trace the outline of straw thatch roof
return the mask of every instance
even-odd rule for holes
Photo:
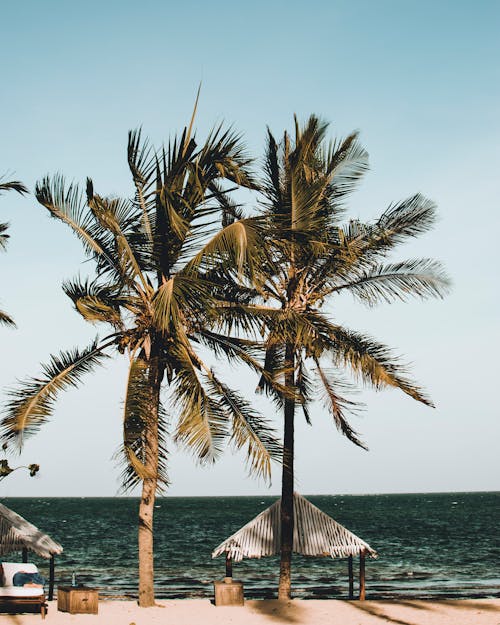
[[[298,493],[294,493],[294,529],[293,552],[308,556],[317,556],[346,557],[363,553],[372,557],[377,557],[377,553],[365,542],[327,515]],[[280,552],[280,522],[281,498],[272,505],[235,533],[218,546],[212,553],[213,559],[225,552],[235,561],[240,561],[244,558],[257,558],[273,555]]]
[[[51,555],[60,554],[63,550],[62,546],[55,542],[49,537],[19,515],[0,503],[0,555],[2,556],[13,551],[19,551],[24,548],[33,551],[38,555],[45,558],[50,558]]]

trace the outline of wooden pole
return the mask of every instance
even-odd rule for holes
[[[54,554],[51,554],[51,556],[49,566],[49,589],[48,600],[51,601],[53,600],[54,589],[55,573],[55,561]]]
[[[351,554],[348,558],[348,564],[349,586],[349,599],[353,600],[354,596],[354,586],[353,565],[353,558]]]
[[[226,578],[232,578],[232,559],[230,553],[231,552],[226,552]]]
[[[360,559],[359,582],[359,600],[365,600],[365,593],[366,595],[365,586],[365,552],[361,550],[360,555]]]
[[[23,547],[22,550],[22,561],[23,563],[27,563],[28,561],[28,549],[25,547]]]

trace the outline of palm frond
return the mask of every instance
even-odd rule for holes
[[[264,364],[262,373],[258,383],[256,391],[260,393],[265,391],[267,395],[271,395],[275,399],[275,387],[276,381],[282,377],[284,372],[284,347],[283,343],[271,341],[268,345],[265,354]],[[281,392],[278,397],[281,404]]]
[[[233,303],[229,301],[218,300],[215,310],[218,322],[217,329],[224,332],[229,335],[247,335],[251,337],[260,336],[264,321],[267,317],[268,308],[265,307],[263,316],[258,316],[261,307],[246,302],[238,303]]]
[[[339,201],[353,192],[368,169],[368,154],[358,141],[358,132],[353,132],[343,140],[331,144],[327,153],[324,158],[326,165],[326,172],[330,182],[330,186],[328,194],[328,198],[330,202],[335,202],[337,211],[339,207]]]
[[[230,363],[248,358],[248,363],[254,371],[258,371],[261,367],[257,359],[262,352],[262,347],[260,343],[250,339],[237,336],[235,337],[213,331],[203,327],[198,329],[196,333],[196,339],[211,349],[217,359],[223,356],[227,358]]]
[[[268,420],[253,410],[250,404],[235,391],[219,380],[212,371],[207,376],[207,385],[214,399],[232,422],[232,429],[231,440],[237,450],[247,447],[247,460],[251,472],[266,479],[270,479],[271,471],[271,459],[279,460],[282,452],[281,446],[277,440],[275,432]]]
[[[328,375],[326,371],[321,367],[319,361],[315,358],[315,363],[317,372],[325,391],[325,402],[326,406],[333,417],[337,429],[352,442],[356,445],[366,450],[368,449],[364,443],[360,440],[357,432],[352,428],[347,419],[345,413],[347,411],[353,411],[358,405],[351,401],[339,395],[335,388],[335,383]]]
[[[385,257],[395,246],[430,229],[436,219],[436,208],[434,203],[420,194],[417,194],[391,207],[373,224],[352,220],[336,231],[332,231],[330,249],[315,265],[309,273],[309,279],[315,286],[316,291],[320,292],[327,283],[334,286],[358,281],[360,277],[377,271],[377,259]],[[449,287],[449,280],[437,262],[433,269],[441,286],[435,285],[444,295]],[[429,295],[433,288],[426,279],[426,286],[417,280],[417,295]],[[331,293],[327,288],[325,295]],[[426,261],[408,261],[417,263]],[[399,289],[400,296],[403,289]]]
[[[211,195],[205,199],[215,200],[222,213],[221,222],[223,228],[231,224],[235,221],[243,218],[242,205],[233,201],[230,196],[230,190],[224,189],[218,181],[213,182],[208,184],[208,189]]]
[[[250,189],[257,188],[251,168],[252,160],[246,152],[241,136],[230,128],[224,129],[222,123],[211,131],[204,144],[196,154],[196,164],[204,173],[205,180],[208,176],[212,179],[221,178]]]
[[[148,378],[149,369],[147,362],[139,358],[133,358],[130,363],[123,417],[123,444],[116,456],[124,467],[121,476],[122,489],[126,493],[136,486],[144,479],[157,479],[160,490],[168,486],[168,478],[166,466],[167,458],[165,416],[160,402],[159,406],[158,419],[155,423],[152,418],[151,403],[151,389]],[[158,436],[159,453],[158,458],[158,465],[153,471],[148,465],[148,439],[150,435]]]
[[[440,262],[430,259],[414,259],[396,263],[376,265],[358,275],[352,276],[351,281],[331,288],[330,292],[348,291],[369,305],[374,305],[381,300],[390,303],[396,300],[406,301],[409,297],[419,297],[423,299],[430,297],[443,298],[449,291],[451,283]]]
[[[407,369],[388,347],[363,334],[348,330],[339,325],[330,322],[316,310],[307,310],[301,313],[289,309],[285,311],[267,311],[266,325],[271,328],[265,343],[271,346],[288,342],[303,350],[306,357],[318,359],[327,354],[336,366],[349,368],[358,377],[378,389],[385,387],[393,387],[398,388],[415,399],[429,406],[433,406],[432,401],[425,394],[422,389],[409,378]]]
[[[176,372],[172,385],[173,395],[173,407],[178,415],[175,440],[191,450],[196,457],[205,462],[213,462],[222,451],[223,444],[228,438],[227,415],[219,403],[205,389],[202,380],[207,378],[193,365],[192,355],[187,348],[179,341],[172,347],[171,356],[175,356],[177,362],[175,366]]]
[[[22,195],[29,193],[28,189],[26,188],[24,184],[19,181],[8,181],[2,182],[2,180],[0,177],[0,194],[4,192],[12,190],[17,192]]]
[[[82,194],[77,185],[71,184],[67,187],[63,175],[57,174],[51,178],[47,176],[37,183],[35,189],[35,195],[39,203],[46,207],[49,211],[51,216],[68,225],[82,242],[86,251],[90,253],[102,254],[103,250],[98,241],[92,237],[89,231],[91,221],[85,213],[85,202]]]
[[[204,143],[198,149],[192,135],[192,128],[185,128],[180,138],[174,137],[165,148],[156,154],[156,187],[155,191],[156,211],[155,257],[164,276],[169,277],[175,264],[186,262],[194,249],[194,244],[211,236],[214,230],[214,212],[221,216],[220,209],[224,219],[239,212],[238,207],[229,197],[230,190],[224,188],[223,181],[229,181],[240,185],[252,187],[253,181],[249,167],[250,160],[245,154],[240,137],[229,129],[225,131],[222,125],[213,129]]]
[[[191,328],[200,326],[202,318],[206,319],[213,315],[213,307],[217,301],[211,296],[209,285],[202,280],[189,275],[177,274],[168,280],[164,278],[162,283],[152,298],[153,321],[157,329],[168,334],[174,333],[180,324],[189,323]]]
[[[367,154],[357,141],[357,133],[353,133],[342,141],[331,143],[326,151],[323,146],[328,124],[312,114],[302,129],[295,117],[295,145],[291,146],[286,132],[280,147],[268,130],[264,176],[265,183],[262,190],[267,201],[266,214],[281,231],[282,237],[289,230],[298,244],[302,247],[310,245],[312,234],[317,240],[324,239],[329,229],[338,221],[342,211],[341,200],[353,190],[361,177],[367,169]],[[301,236],[300,242],[295,238],[300,232]]]
[[[0,311],[0,324],[2,324],[13,327],[17,327],[14,321],[8,314],[1,310]]]
[[[0,194],[6,191],[13,190],[21,194],[29,193],[28,191],[22,183],[18,181],[12,181],[2,182],[0,178]],[[8,223],[0,223],[0,250],[5,250],[9,236],[6,232],[8,228]],[[14,320],[6,313],[0,309],[0,324],[16,327]]]
[[[151,204],[148,200],[148,191],[153,182],[152,177],[155,171],[155,161],[152,149],[147,140],[141,139],[141,129],[133,131],[129,131],[128,138],[127,152],[129,168],[136,188],[137,202],[141,211],[144,230],[149,240],[153,241],[153,233],[150,214]]]
[[[171,333],[174,328],[178,326],[180,321],[179,310],[175,297],[174,290],[175,276],[165,281],[165,278],[155,294],[153,301],[153,317],[156,327],[160,330],[166,333]]]
[[[366,224],[354,219],[349,221],[343,229],[342,238],[343,245],[349,250],[351,257],[364,258],[371,261],[375,255],[382,256],[397,245],[407,240],[429,231],[436,221],[436,204],[421,194],[417,193],[408,198],[390,206],[374,224]]]
[[[101,284],[96,281],[87,280],[83,281],[77,278],[63,283],[63,291],[73,302],[76,310],[85,320],[91,323],[105,322],[117,327],[122,326],[122,318],[120,312],[120,305],[124,306],[130,304],[129,298],[120,297],[119,290],[116,286],[107,284]]]
[[[0,223],[0,250],[5,250],[7,243],[7,242],[10,237],[10,235],[6,234],[9,224],[7,223]]]
[[[312,424],[310,417],[309,404],[313,398],[315,387],[313,381],[308,372],[306,364],[299,352],[296,357],[296,372],[295,381],[296,389],[299,395],[303,413],[308,426]]]
[[[189,231],[190,223],[196,206],[202,202],[204,197],[202,188],[195,198],[190,197],[189,191],[200,182],[191,175],[191,170],[189,162],[175,163],[176,168],[180,168],[174,176],[172,171],[168,168],[166,156],[163,152],[161,160],[157,157],[157,203],[158,208],[165,221],[167,238],[177,240],[177,245],[181,245]],[[186,180],[190,181],[187,192],[186,188]]]
[[[43,365],[43,377],[29,378],[23,382],[16,388],[7,392],[10,399],[7,403],[4,411],[5,415],[0,425],[1,438],[6,442],[14,439],[21,448],[24,438],[36,432],[52,415],[56,398],[59,393],[69,388],[78,386],[82,377],[101,364],[107,356],[103,351],[107,345],[99,345],[97,339],[83,351],[76,348],[70,351],[62,352],[57,356],[52,356],[48,364]]]
[[[164,276],[169,277],[173,267],[177,261],[185,238],[189,231],[189,225],[193,216],[194,207],[204,198],[200,196],[194,204],[184,198],[184,188],[186,184],[186,178],[189,177],[188,162],[194,147],[183,157],[180,153],[176,140],[171,144],[169,143],[167,150],[155,155],[155,222],[154,257],[159,269]]]
[[[320,354],[329,344],[329,337],[323,335],[324,327],[323,323],[324,319],[312,311],[299,311],[291,308],[283,309],[273,309],[265,308],[253,307],[253,311],[258,311],[259,317],[268,329],[265,341],[267,348],[277,346],[281,348],[286,344],[293,345],[296,350],[304,350],[306,358]]]
[[[130,236],[133,232],[133,222],[136,218],[132,204],[125,200],[104,198],[94,193],[92,181],[87,178],[87,203],[96,221],[102,229],[109,231],[115,246],[117,262],[113,261],[113,268],[119,267],[119,272],[122,279],[130,285],[137,279],[142,287],[142,291],[149,291],[149,286],[141,266],[140,257],[138,253],[139,245],[131,246],[134,239]]]
[[[185,134],[182,147],[183,155],[189,147],[191,140],[191,136],[195,119],[196,117],[197,110],[201,89],[201,81],[198,88],[194,106],[190,121],[189,126]]]
[[[376,223],[376,227],[382,232],[386,232],[391,238],[394,243],[398,243],[408,238],[415,237],[428,231],[435,224],[436,218],[436,204],[431,200],[418,193],[389,207],[382,215]]]
[[[282,173],[280,168],[279,155],[279,145],[268,127],[267,134],[266,149],[264,165],[264,183],[261,190],[270,203],[270,206],[280,208],[283,204],[283,190]]]
[[[300,170],[292,172],[290,182],[290,202],[291,206],[290,221],[290,226],[291,230],[310,235],[320,232],[326,225],[324,208],[325,192],[329,183],[329,179],[325,177],[318,172],[315,172],[311,179],[304,183],[304,172]]]
[[[312,113],[301,128],[298,118],[294,114],[295,142],[295,146],[288,156],[292,167],[298,165],[306,164],[308,166],[313,166],[318,159],[318,151],[325,138],[329,124]]]
[[[406,199],[390,206],[374,224],[365,224],[353,219],[344,227],[342,235],[342,243],[344,247],[344,257],[352,266],[356,262],[372,262],[373,258],[384,256],[397,245],[407,240],[429,231],[436,221],[436,204],[421,194],[416,194]]]
[[[235,270],[240,277],[245,273],[251,277],[255,274],[254,268],[259,258],[259,234],[261,230],[261,221],[255,218],[249,218],[236,221],[228,225],[215,234],[185,266],[183,272],[187,274],[197,273],[201,270],[207,272],[215,268],[228,267]]]
[[[332,344],[329,352],[336,366],[348,366],[354,374],[377,389],[388,387],[398,388],[413,398],[429,406],[434,406],[430,398],[426,396],[422,389],[409,378],[407,369],[393,353],[384,345],[363,334],[344,329],[340,326],[333,326],[329,338]]]
[[[261,393],[264,389],[279,408],[283,407],[283,398],[289,396],[287,389],[280,381],[283,371],[282,365],[280,368],[271,366],[268,360],[262,365],[257,358],[262,352],[263,348],[262,344],[255,341],[220,334],[204,329],[199,329],[196,334],[197,339],[210,348],[217,358],[223,355],[231,362],[244,363],[260,376],[256,392]]]

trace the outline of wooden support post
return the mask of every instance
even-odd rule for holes
[[[55,573],[55,561],[54,554],[51,554],[49,566],[49,587],[48,600],[51,601],[53,600],[54,589]]]
[[[27,563],[28,561],[28,549],[25,547],[23,547],[22,550],[22,561],[23,563]]]
[[[366,595],[365,586],[365,552],[361,550],[360,555],[360,559],[359,582],[359,600],[365,600],[365,593]]]
[[[348,558],[348,564],[349,586],[349,599],[353,600],[354,596],[354,586],[353,565],[353,558],[351,554]]]
[[[232,578],[232,559],[230,553],[231,552],[226,552],[226,573],[225,577],[228,578]]]

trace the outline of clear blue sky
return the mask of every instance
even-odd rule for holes
[[[24,181],[30,187],[47,172],[62,171],[69,179],[82,180],[89,174],[101,194],[130,194],[125,152],[127,131],[139,125],[158,144],[188,121],[199,81],[203,84],[198,117],[198,134],[202,137],[213,124],[225,120],[242,132],[253,155],[262,156],[266,124],[278,134],[291,127],[293,112],[303,119],[313,112],[332,122],[332,137],[358,129],[370,156],[371,170],[351,202],[350,216],[371,220],[390,204],[419,190],[439,203],[440,220],[434,231],[399,252],[397,258],[428,255],[443,260],[454,280],[454,291],[445,301],[415,302],[367,310],[346,299],[337,302],[333,311],[340,320],[391,344],[413,364],[413,372],[434,398],[438,408],[432,411],[395,392],[363,392],[367,410],[355,424],[371,448],[367,454],[339,436],[319,404],[313,412],[313,429],[301,424],[298,429],[297,488],[304,493],[340,493],[498,489],[498,445],[500,430],[498,399],[498,261],[500,142],[499,110],[500,6],[499,2],[423,1],[195,2],[75,2],[27,0],[3,5],[0,32],[2,71],[0,106],[0,170]],[[83,254],[71,232],[49,218],[32,197],[20,198],[9,194],[0,198],[0,221],[11,221],[9,250],[0,257],[2,307],[15,317],[19,330],[1,329],[0,387],[6,388],[17,378],[36,373],[49,353],[87,342],[96,331],[81,320],[61,292],[60,283],[80,271]],[[0,483],[0,495],[114,495],[119,471],[111,457],[121,437],[121,405],[125,380],[124,362],[117,361],[62,398],[54,418],[26,447],[20,460],[42,464],[41,476],[34,481],[19,472]],[[200,470],[185,453],[171,451],[171,494],[261,494],[279,491],[279,471],[275,471],[272,488],[247,477],[241,457],[227,454],[215,468]],[[255,381],[249,373],[226,372],[252,396]],[[255,403],[271,417],[275,408],[258,399]]]

